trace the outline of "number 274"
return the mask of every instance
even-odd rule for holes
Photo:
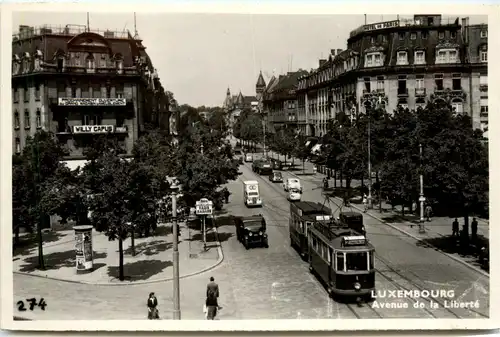
[[[47,305],[44,299],[45,298],[41,298],[38,304],[36,298],[30,298],[25,301],[29,303],[29,310],[33,311],[35,307],[36,306],[40,307],[43,311],[44,310]],[[27,311],[27,309],[25,307],[25,302],[22,300],[21,300],[17,302],[18,310],[19,311]]]

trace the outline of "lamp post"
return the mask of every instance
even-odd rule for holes
[[[178,239],[177,209],[177,191],[178,187],[175,179],[171,182],[170,187],[172,191],[171,198],[172,196],[172,216],[173,238],[173,303],[174,301],[173,318],[175,320],[181,320],[180,303],[180,293],[179,270],[179,262]]]
[[[422,158],[423,160],[422,151],[422,145],[420,142],[419,144],[420,167],[420,173],[419,177],[420,183],[420,194],[419,198],[420,204],[420,215],[419,232],[421,233],[425,233],[424,220],[424,203],[425,201],[423,185],[423,173]]]

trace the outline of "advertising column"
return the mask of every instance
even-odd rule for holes
[[[76,242],[75,246],[76,260],[76,269],[77,273],[91,271],[93,268],[93,259],[92,236],[92,226],[76,226],[72,228],[75,230],[75,238]]]

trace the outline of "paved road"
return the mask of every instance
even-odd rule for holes
[[[414,309],[412,299],[379,299],[377,303],[405,303],[410,307],[406,309],[380,309],[365,305],[361,308],[332,301],[319,283],[308,271],[307,265],[289,245],[288,222],[289,204],[280,185],[270,183],[267,178],[254,175],[248,165],[241,166],[242,175],[228,186],[232,193],[230,203],[225,208],[231,214],[238,215],[263,214],[268,221],[269,249],[259,248],[247,250],[236,240],[234,226],[220,226],[219,232],[225,257],[224,262],[215,269],[204,274],[181,280],[181,306],[183,319],[203,319],[202,307],[205,294],[205,286],[210,276],[214,276],[221,289],[220,304],[224,307],[219,316],[220,320],[235,319],[283,318],[424,318],[429,317],[450,318],[459,317],[470,318],[487,316],[489,312],[489,279],[478,274],[434,250],[416,245],[415,240],[405,236],[370,217],[364,218],[369,238],[377,249],[377,289],[381,291],[402,289],[455,290],[455,300],[466,301],[479,300],[480,308],[472,310],[462,309],[429,309],[429,303],[424,301],[426,309]],[[14,305],[20,298],[43,297],[48,305],[45,311],[37,310],[23,314],[26,318],[52,319],[144,319],[147,294],[152,291],[156,292],[160,303],[160,313],[163,319],[171,319],[172,299],[172,282],[126,286],[97,286],[69,283],[18,275],[14,275]],[[247,209],[242,202],[242,180],[259,179],[264,200],[264,207],[260,209]],[[320,184],[317,180],[303,177],[304,200],[323,200],[320,189],[314,189]],[[337,211],[335,204],[330,204],[333,210]]]
[[[455,294],[455,300],[466,301],[472,301],[479,300],[480,308],[472,310],[464,309],[458,309],[448,310],[441,307],[439,310],[386,310],[381,313],[382,317],[426,317],[430,316],[452,318],[457,317],[464,317],[471,318],[489,316],[489,278],[479,274],[435,250],[419,246],[416,241],[370,217],[365,215],[365,224],[369,238],[377,249],[376,265],[378,270],[377,279],[377,289],[381,290],[390,289],[404,289],[415,290],[419,289],[436,290],[453,290]],[[264,201],[267,208],[282,216],[286,223],[288,216],[288,208],[276,203],[277,194],[285,195],[278,183],[270,187],[273,191],[270,199],[265,195],[269,191],[264,187]],[[312,200],[321,201],[325,199],[317,187],[321,184],[320,180],[311,176],[305,176],[302,180],[304,188],[303,200]],[[335,200],[326,201],[334,211],[338,213],[338,207]],[[262,186],[269,185],[267,178],[260,180]],[[291,173],[285,172],[283,176],[288,177]],[[407,299],[407,303],[413,305],[413,301]],[[441,298],[438,302],[445,304]],[[425,306],[430,307],[428,301]]]

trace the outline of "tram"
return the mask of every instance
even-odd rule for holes
[[[326,223],[315,221],[309,228],[308,232],[309,258],[309,270],[314,274],[322,281],[331,297],[340,296],[355,296],[359,298],[371,299],[371,295],[375,288],[375,280],[374,257],[375,249],[368,241],[365,236],[352,229],[341,226],[335,223]]]
[[[316,221],[323,221],[328,222],[332,220],[331,215],[331,210],[327,207],[317,202],[307,201],[298,201],[300,202],[290,203],[289,234],[290,232],[290,245],[296,249],[304,261],[307,259],[308,251],[308,244],[307,237],[308,227],[312,225]]]

